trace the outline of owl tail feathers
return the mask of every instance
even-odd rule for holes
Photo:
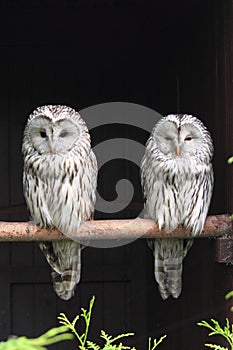
[[[80,279],[81,271],[81,248],[79,243],[72,241],[59,242],[40,242],[39,245],[47,260],[53,270],[51,274],[53,283],[54,290],[59,297],[64,300],[68,300],[74,295],[75,287],[79,283]]]
[[[79,283],[81,274],[81,252],[80,245],[73,242],[69,244],[72,248],[69,252],[71,257],[70,262],[66,268],[61,268],[60,271],[56,270],[51,273],[53,282],[53,286],[55,291],[60,298],[64,300],[69,300],[74,294],[76,286]]]
[[[170,296],[177,298],[180,296],[182,289],[182,278],[183,260],[191,246],[192,246],[193,240],[171,239],[157,239],[150,243],[150,245],[153,250],[154,258],[154,272],[155,276],[162,299],[166,300]]]
[[[178,298],[181,292],[182,288],[182,262],[183,258],[180,257],[178,258],[159,260],[155,259],[155,278],[158,284],[159,291],[161,296],[163,300],[166,300],[170,295],[175,298]]]
[[[51,274],[52,277],[54,290],[59,297],[64,300],[69,300],[74,294],[76,286],[79,283],[80,279],[80,273],[77,273],[77,271],[71,270],[67,269],[69,270],[65,270],[62,274],[60,274],[54,271]]]

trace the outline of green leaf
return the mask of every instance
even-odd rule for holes
[[[227,300],[231,298],[232,296],[233,298],[233,291],[228,292],[225,296],[226,301]]]
[[[58,317],[59,322],[70,329],[74,333],[77,338],[79,342],[78,348],[81,350],[85,350],[89,349],[96,350],[136,350],[136,348],[134,347],[127,346],[122,343],[116,344],[116,342],[123,338],[135,335],[132,333],[126,333],[118,335],[114,337],[108,334],[102,329],[100,333],[100,337],[106,342],[103,346],[101,346],[87,339],[88,335],[92,312],[93,304],[94,306],[95,297],[93,296],[89,304],[88,310],[81,308],[81,312],[80,317],[84,320],[85,326],[85,331],[80,335],[76,329],[76,323],[80,318],[78,314],[71,323],[64,313],[60,313]],[[155,338],[153,341],[153,348],[149,347],[149,350],[154,350],[163,340],[167,335],[161,337],[158,341]],[[149,339],[149,343],[152,341]],[[33,350],[32,348],[27,350]],[[42,348],[37,350],[43,350]]]
[[[205,344],[206,347],[209,347],[216,350],[227,350],[229,349],[216,344]]]
[[[213,326],[208,323],[209,322],[203,321],[199,322],[198,324],[199,326],[203,326],[211,330],[211,331],[209,334],[209,336],[216,335],[220,335],[227,340],[228,344],[230,345],[230,349],[233,350],[233,325],[230,326],[230,323],[228,318],[226,318],[226,322],[224,328],[221,327],[218,321],[211,319]],[[224,350],[226,349],[217,344],[206,344],[206,346],[211,347],[217,350]]]
[[[87,348],[90,349],[96,350],[100,350],[100,346],[94,343],[95,342],[87,341]]]
[[[79,315],[77,315],[73,320],[72,323],[72,325],[74,328],[76,324],[79,319]]]
[[[9,339],[5,342],[0,342],[0,350],[47,350],[46,346],[49,345],[65,340],[69,340],[73,339],[73,338],[72,334],[68,333],[64,333],[67,331],[67,327],[62,326],[60,327],[56,327],[51,329],[37,338],[28,338],[24,336],[16,338],[11,338]]]
[[[153,341],[153,346],[151,349],[151,337],[149,337],[148,342],[148,350],[152,350],[156,349],[159,344],[163,341],[163,339],[167,337],[167,335],[164,335],[163,337],[162,335],[158,341],[155,339]]]

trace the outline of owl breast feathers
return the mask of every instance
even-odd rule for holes
[[[81,223],[90,219],[94,211],[96,183],[97,179],[97,162],[90,145],[90,136],[85,123],[77,112],[69,107],[57,105],[49,105],[37,108],[29,117],[24,133],[22,150],[24,158],[23,184],[25,197],[29,211],[34,222],[42,227],[56,228],[66,235],[74,238]],[[80,246],[76,241],[51,243],[45,242],[39,244],[54,271],[53,275],[54,287],[59,296],[64,299],[68,299],[73,295],[74,289],[80,278]]]
[[[141,179],[145,200],[145,211],[147,217],[154,219],[160,229],[165,228],[167,232],[172,230],[181,225],[185,226],[194,236],[200,233],[203,229],[209,206],[212,194],[213,186],[213,171],[211,162],[213,154],[213,145],[211,137],[208,131],[201,121],[195,117],[188,115],[169,115],[160,120],[155,126],[147,142],[144,156],[141,163]],[[155,277],[158,283],[161,294],[165,300],[170,294],[177,298],[181,291],[181,283],[182,261],[191,245],[191,241],[163,239],[165,240],[153,240],[150,244],[153,250],[155,259]]]

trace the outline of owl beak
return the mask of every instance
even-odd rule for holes
[[[54,154],[55,152],[55,147],[53,146],[51,146],[51,153]]]
[[[181,147],[177,146],[176,151],[176,155],[179,156],[180,154],[180,148]]]

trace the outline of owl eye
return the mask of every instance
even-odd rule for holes
[[[185,139],[185,141],[191,141],[192,139],[192,137],[191,136],[187,136]]]
[[[40,135],[42,138],[46,138],[47,136],[45,131],[40,131]]]
[[[172,141],[172,138],[168,136],[166,136],[165,139],[167,141]]]
[[[68,132],[66,131],[62,131],[60,134],[61,139],[62,138],[65,138],[68,134]]]

